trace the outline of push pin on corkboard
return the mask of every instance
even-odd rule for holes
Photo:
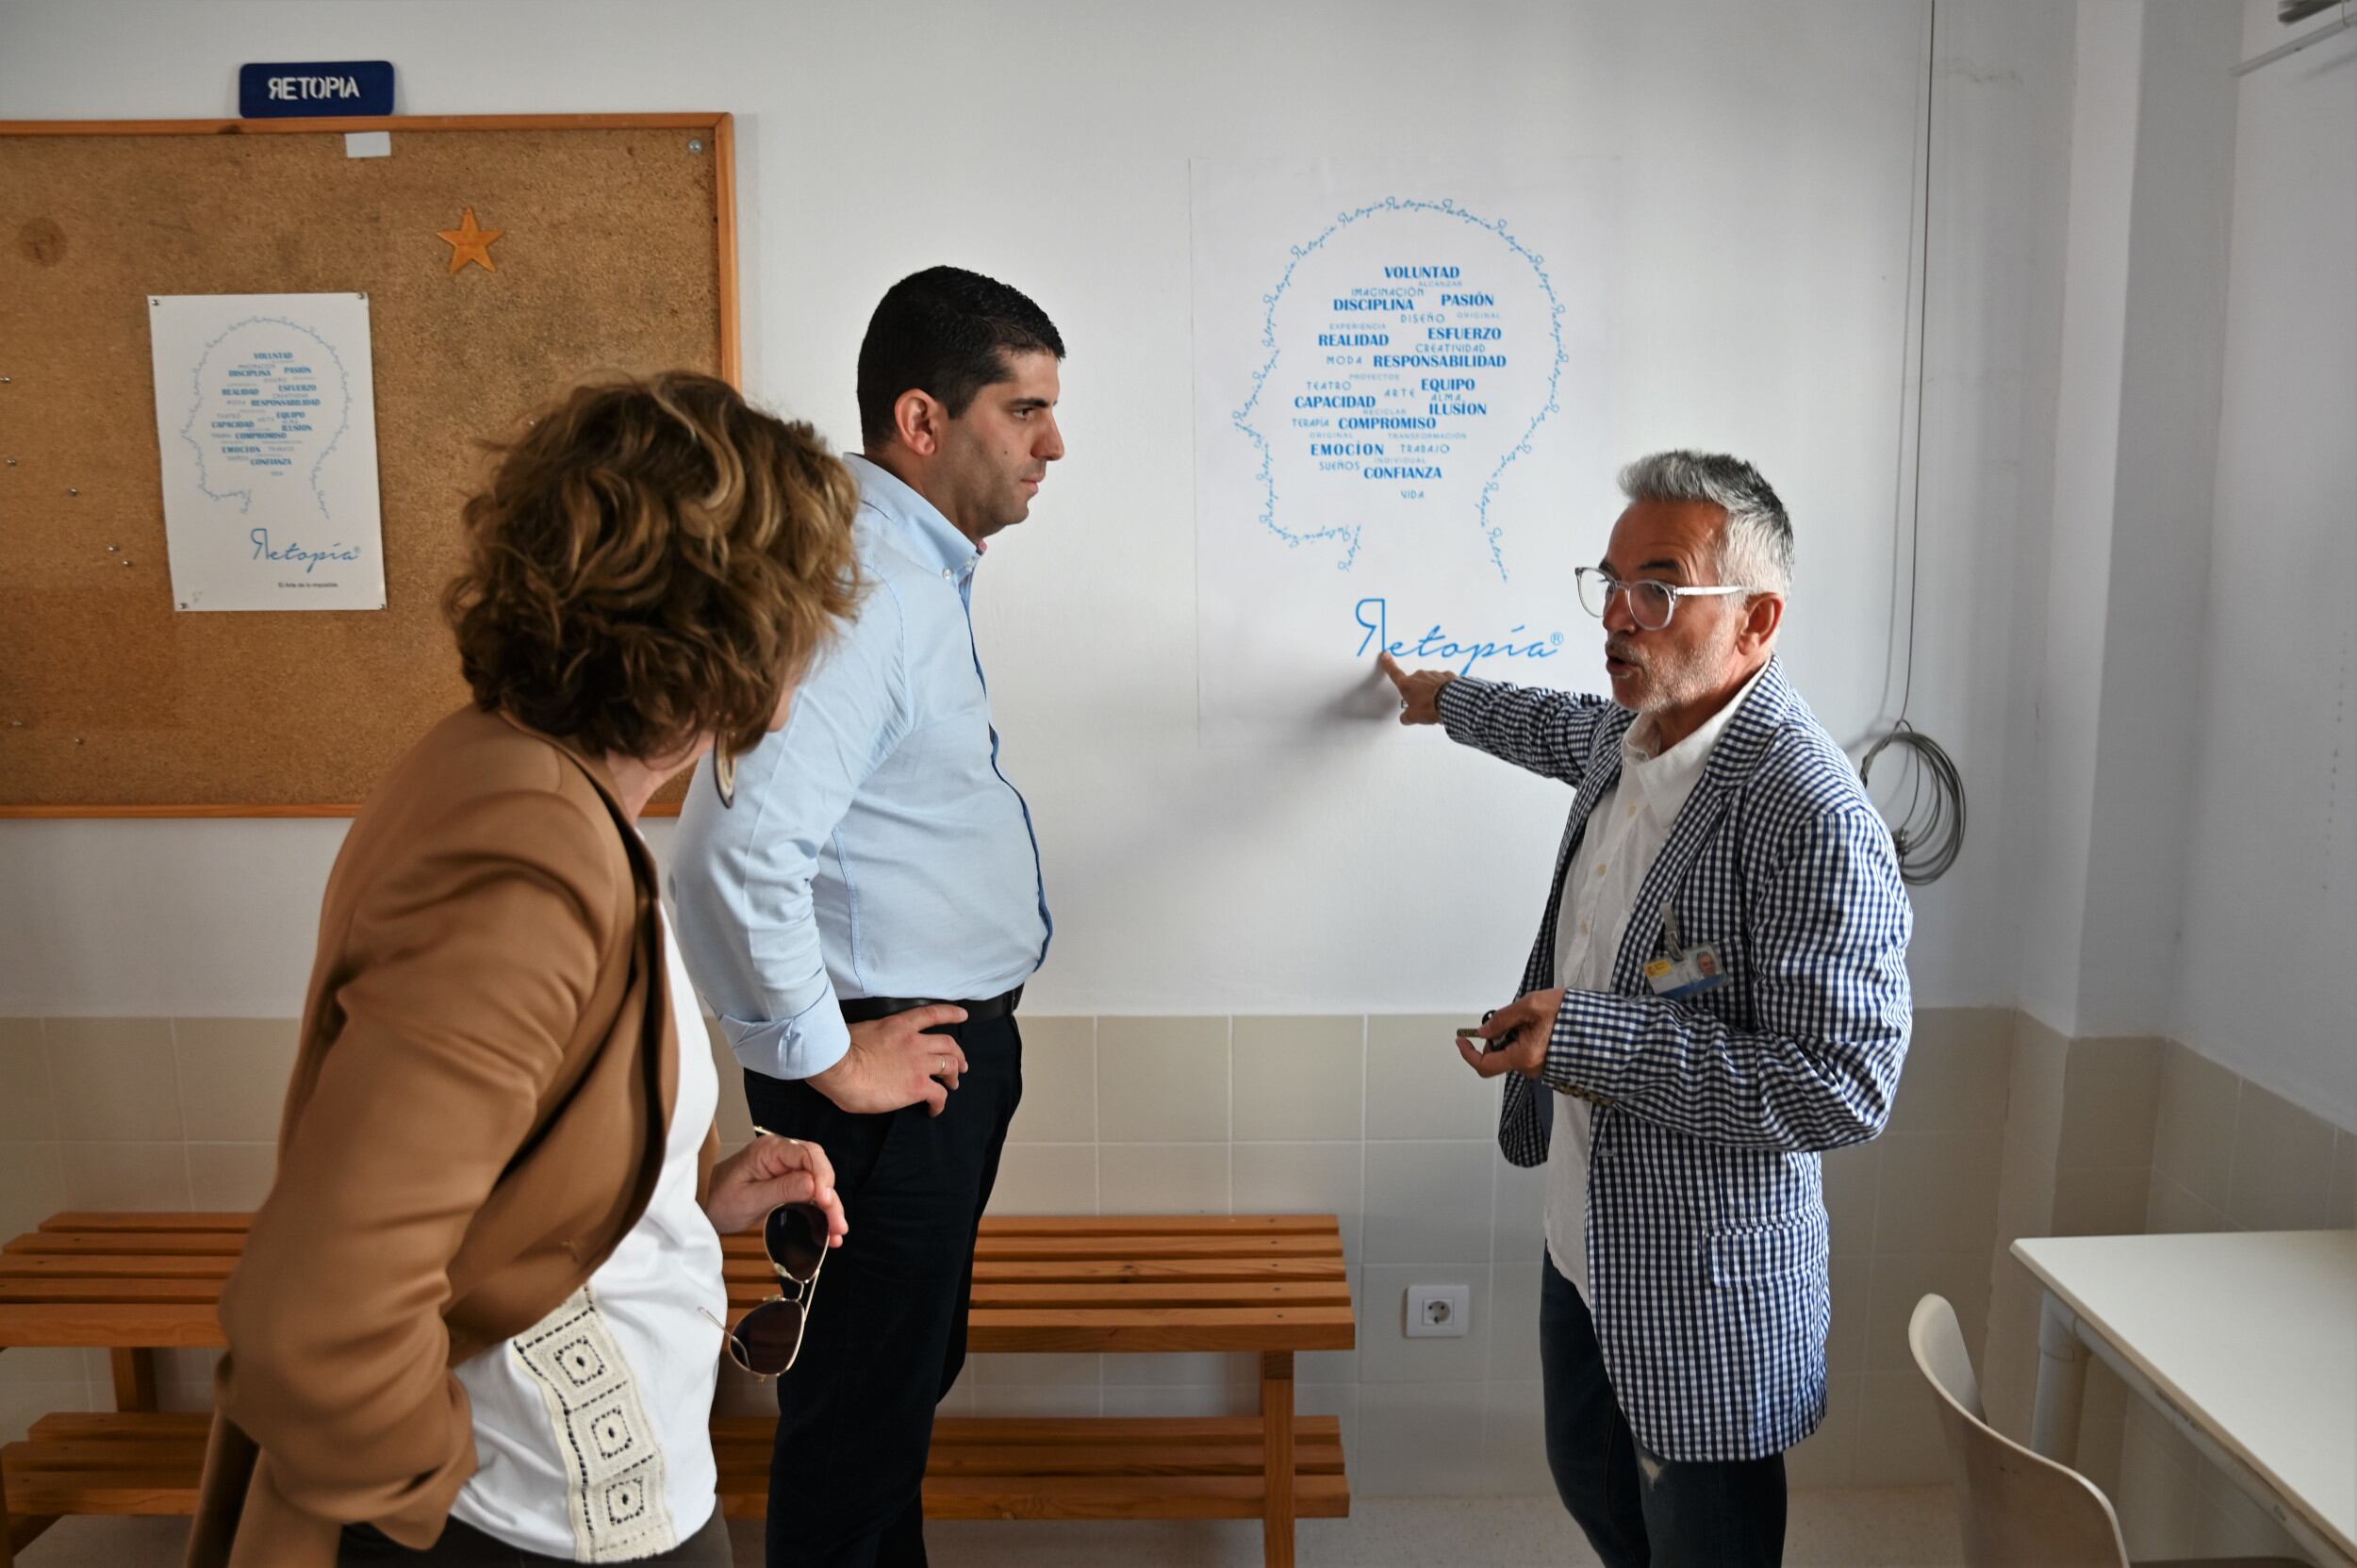
[[[499,270],[489,252],[490,245],[504,235],[503,230],[480,228],[472,207],[464,208],[461,227],[448,231],[437,231],[438,236],[453,246],[449,271],[453,276],[470,263],[478,263],[486,271],[495,272]]]

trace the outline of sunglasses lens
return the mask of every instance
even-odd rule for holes
[[[785,1372],[793,1363],[802,1337],[805,1317],[799,1303],[778,1299],[756,1308],[740,1320],[732,1338],[731,1349],[741,1366],[759,1377],[777,1377]]]
[[[807,1283],[815,1279],[826,1250],[827,1224],[824,1213],[814,1204],[800,1203],[781,1206],[771,1211],[765,1223],[765,1246],[770,1260],[799,1282]]]

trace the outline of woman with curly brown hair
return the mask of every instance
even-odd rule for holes
[[[663,924],[654,864],[635,824],[657,786],[717,745],[723,761],[783,725],[795,679],[854,603],[853,482],[809,428],[765,416],[711,377],[678,373],[577,389],[532,423],[464,511],[471,559],[446,600],[475,702],[438,724],[395,767],[354,822],[328,884],[275,1178],[220,1308],[227,1340],[191,1564],[729,1562],[707,1428],[726,1306],[718,1233],[762,1222],[774,1258],[800,1253],[803,1279],[846,1231],[828,1161],[816,1147],[766,1135],[716,1164],[717,1080],[691,991]],[[801,1309],[770,1308],[775,1359]]]

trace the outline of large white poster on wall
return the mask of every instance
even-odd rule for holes
[[[386,607],[368,298],[360,293],[149,296],[164,510],[174,601],[183,611],[376,610]]]
[[[1598,677],[1571,571],[1597,558],[1617,496],[1603,462],[1607,376],[1602,202],[1587,170],[1476,168],[1408,160],[1195,161],[1193,175],[1199,712],[1206,744],[1302,738],[1396,711],[1372,664],[1387,649],[1404,663],[1531,684],[1586,685]]]

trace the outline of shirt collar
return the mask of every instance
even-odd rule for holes
[[[948,520],[930,501],[882,466],[858,454],[849,454],[843,458],[859,486],[863,503],[893,524],[909,542],[921,546],[925,559],[937,563],[943,570],[962,577],[973,570],[981,550]]]
[[[1749,698],[1770,666],[1765,664],[1708,719],[1667,751],[1656,755],[1649,747],[1656,729],[1651,715],[1641,716],[1623,734],[1624,773],[1649,794],[1666,790],[1688,790],[1699,780],[1722,733]]]

